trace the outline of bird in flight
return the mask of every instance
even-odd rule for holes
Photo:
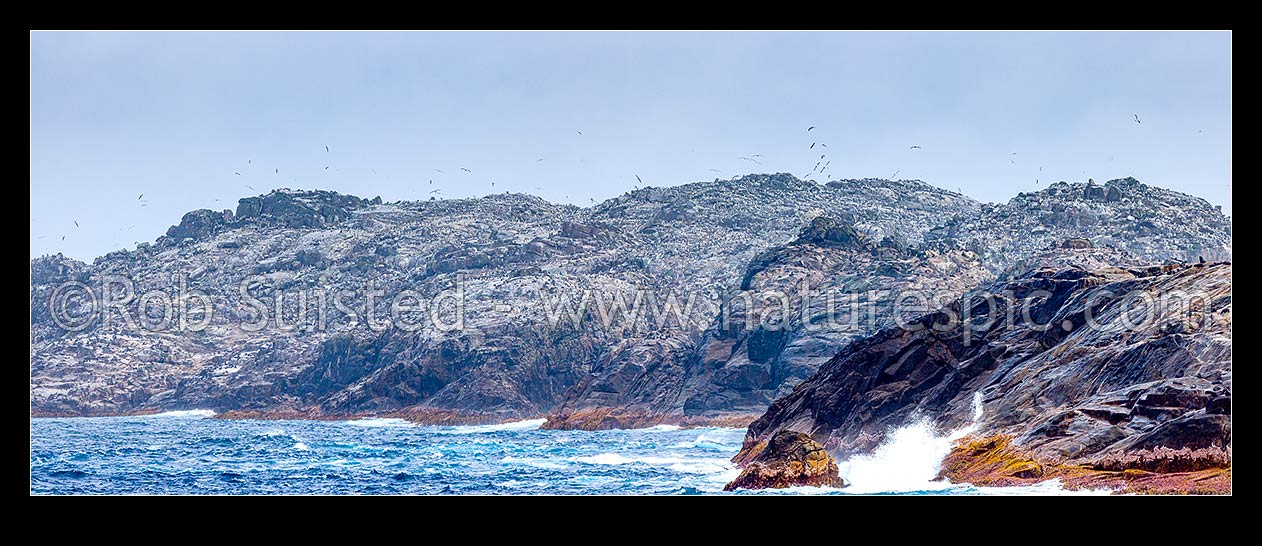
[[[813,149],[815,146],[817,144],[813,142],[809,148],[807,149]]]
[[[822,160],[826,157],[826,154],[822,154],[820,157],[821,161]]]
[[[246,162],[249,164],[252,164],[252,159],[250,159]]]
[[[375,169],[370,168],[370,172],[371,170],[375,176],[378,173],[375,170]]]
[[[921,146],[917,145],[914,145],[909,148],[911,149],[922,149]]]
[[[439,189],[435,189],[430,191],[431,194],[435,193],[439,193],[442,191]]]
[[[634,176],[636,176],[637,180],[640,184],[644,184],[643,183],[641,179],[638,175],[638,174]]]
[[[710,168],[712,169],[707,169],[712,172],[721,173],[722,171],[718,169],[716,169]]]
[[[495,186],[495,184],[493,181],[489,184],[493,187]]]
[[[584,134],[580,131],[575,131],[579,134],[578,135],[582,136]]]
[[[540,158],[535,161],[537,162],[541,162],[546,158]]]
[[[462,167],[461,170],[467,172],[471,172],[471,170]]]
[[[235,175],[240,176],[241,176],[241,173],[237,172],[234,172]]]
[[[279,170],[277,167],[274,171],[277,175],[278,174]]]
[[[323,168],[325,169],[323,170],[328,170],[329,168],[329,166],[327,166]]]
[[[535,187],[535,189],[539,191],[543,191],[543,188],[539,187]]]
[[[434,169],[434,171],[441,173],[445,173],[446,172],[440,169]]]
[[[807,130],[808,132],[814,129],[816,127],[814,126],[809,126]]]
[[[761,164],[761,163],[754,159],[747,157],[740,157],[740,159],[749,161],[753,162],[757,164]]]
[[[255,190],[254,186],[246,185],[247,188],[251,190]]]
[[[892,179],[898,175],[900,171],[901,170],[896,170],[891,176],[890,178]]]
[[[1134,121],[1138,124],[1142,124],[1137,114],[1134,114]]]
[[[65,236],[63,235],[61,238],[62,242],[63,241],[65,240]]]
[[[327,153],[329,152],[329,148],[326,144],[325,146],[326,150],[326,154]]]
[[[820,146],[826,148],[827,146],[826,144],[822,143],[821,142]]]
[[[78,228],[79,226],[78,222],[76,221],[78,220],[74,221],[75,227]]]
[[[433,183],[432,179],[430,179],[429,182],[430,185],[434,184]]]
[[[138,196],[138,200],[142,199],[143,198],[143,194],[141,194]]]

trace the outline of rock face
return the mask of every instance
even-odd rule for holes
[[[956,304],[919,318],[914,328],[890,328],[851,344],[750,425],[739,461],[758,451],[760,444],[786,430],[808,433],[837,455],[865,452],[877,446],[887,430],[927,415],[948,431],[973,422],[978,436],[1005,435],[1028,458],[1055,464],[1087,464],[1105,457],[1163,449],[1230,449],[1231,346],[1231,264],[1212,264],[1154,266],[1140,269],[1042,270],[988,287],[999,317],[1015,311],[1013,320],[966,322],[952,317],[984,317],[987,307],[981,298],[971,305]],[[984,412],[975,422],[973,399],[980,394]]]
[[[751,456],[739,476],[724,487],[725,492],[740,489],[786,488],[796,486],[816,486],[843,487],[843,481],[839,477],[836,463],[823,447],[805,434],[789,431],[780,431]]]
[[[909,289],[947,299],[1020,265],[1022,259],[1088,264],[1117,258],[1162,259],[1178,245],[1208,248],[1230,241],[1229,221],[1200,200],[1136,184],[1118,184],[1121,199],[1089,203],[1152,218],[1180,206],[1196,222],[1155,222],[1138,243],[1123,236],[1104,238],[1100,226],[1070,223],[1035,237],[1024,223],[1037,206],[1081,201],[1072,195],[1022,196],[1009,205],[989,205],[916,181],[850,180],[818,185],[779,173],[638,190],[586,208],[552,204],[528,195],[499,194],[473,199],[385,203],[330,192],[282,190],[241,200],[236,212],[193,211],[154,244],[105,255],[89,265],[55,256],[32,260],[31,411],[45,415],[91,415],[196,408],[252,414],[323,416],[388,413],[454,421],[487,422],[548,414],[553,428],[602,428],[655,425],[664,422],[746,424],[852,341],[891,324],[896,294]],[[214,319],[201,330],[176,332],[113,320],[70,331],[56,325],[48,302],[56,287],[73,279],[98,291],[115,275],[131,281],[131,293],[196,291],[214,301]],[[370,327],[391,318],[389,306],[367,309],[373,290],[379,303],[410,291],[425,303],[444,302],[435,314],[451,328],[425,321],[420,329]],[[766,305],[746,306],[742,297],[779,291],[794,301],[804,280],[814,295],[770,322],[746,326],[747,316],[761,317]],[[161,319],[160,306],[140,311],[138,300],[114,285],[115,308],[134,318]],[[1008,253],[989,252],[978,241],[1002,231]],[[1073,237],[1089,238],[1093,248],[1050,249],[1054,243]],[[844,312],[824,328],[829,293]],[[674,295],[685,310],[676,321],[666,305]],[[393,318],[405,324],[434,310],[425,309]],[[272,320],[262,329],[242,328],[266,316]],[[913,317],[937,306],[905,309]],[[317,318],[321,300],[328,320]]]

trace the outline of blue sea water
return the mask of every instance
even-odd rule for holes
[[[651,429],[589,432],[539,430],[542,420],[487,426],[419,426],[397,419],[368,419],[353,421],[273,421],[208,419],[210,412],[190,411],[149,416],[31,420],[31,494],[668,494],[715,494],[739,472],[729,461],[741,445],[745,429],[656,427]],[[855,493],[1018,493],[1012,489],[996,491],[938,482],[883,489],[871,480]],[[809,494],[847,494],[847,489],[797,488],[772,493]],[[871,476],[884,471],[869,462],[855,469],[872,467]],[[1023,492],[1057,492],[1054,486]]]

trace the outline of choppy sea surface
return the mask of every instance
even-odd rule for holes
[[[368,419],[349,421],[273,421],[209,419],[213,412],[196,410],[146,416],[31,420],[30,483],[31,494],[716,494],[740,472],[729,462],[741,445],[745,429],[660,426],[648,429],[588,432],[539,430],[543,419],[488,426],[418,426],[399,419]],[[945,440],[926,427],[909,426],[890,435],[891,442],[873,454],[839,464],[850,486],[842,489],[805,488],[741,494],[1064,494],[1055,481],[1027,488],[984,488],[934,481]]]

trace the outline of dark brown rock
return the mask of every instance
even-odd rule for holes
[[[1095,455],[1161,447],[1173,449],[1230,446],[1230,425],[1229,402],[1215,402],[1231,389],[1231,305],[1222,298],[1231,292],[1231,265],[1219,263],[1205,267],[1171,266],[1129,272],[1115,269],[1092,273],[1080,270],[1042,271],[991,288],[1000,314],[1026,307],[1030,318],[970,328],[891,328],[853,343],[750,425],[739,462],[781,430],[805,430],[835,452],[863,452],[877,447],[887,429],[905,424],[915,415],[935,415],[942,429],[955,429],[972,421],[972,398],[980,393],[985,406],[978,433],[1012,435],[1021,450],[1045,460],[1075,460]],[[1173,293],[1210,303],[1181,312],[1171,306],[1149,321],[1134,320],[1135,328],[1119,328],[1123,298],[1136,289],[1156,295]],[[946,324],[948,313],[960,313],[958,304],[919,319],[918,324]],[[1162,326],[1177,318],[1199,325],[1188,333],[1173,333]],[[1086,326],[1089,314],[1097,326]],[[1050,328],[1031,328],[1046,323]]]
[[[745,464],[745,468],[737,478],[723,488],[726,492],[741,488],[750,489],[783,488],[795,486],[818,486],[841,487],[845,485],[838,474],[838,468],[834,460],[821,445],[806,434],[783,429],[773,437]]]

